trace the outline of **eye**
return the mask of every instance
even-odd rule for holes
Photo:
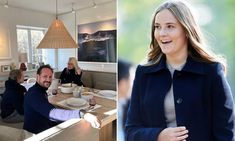
[[[158,29],[162,28],[158,25],[153,26],[156,28],[154,29]]]
[[[166,26],[170,29],[175,28],[173,27],[175,26],[171,25]]]

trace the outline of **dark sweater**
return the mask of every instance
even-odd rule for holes
[[[51,110],[55,108],[52,104],[50,104],[47,98],[46,88],[41,87],[37,82],[36,84],[29,89],[25,96],[24,107],[25,114],[24,119],[24,125],[23,129],[33,133],[38,133],[52,127],[58,124],[50,120],[49,114]]]
[[[61,81],[62,84],[66,83],[70,83],[72,82],[78,85],[79,86],[83,85],[82,81],[81,80],[82,72],[80,75],[76,74],[75,73],[75,69],[72,69],[70,70],[66,68],[64,68],[64,70],[62,72],[60,77]]]
[[[5,82],[5,86],[6,90],[5,90],[1,104],[1,116],[3,119],[7,117],[12,114],[15,110],[21,115],[24,115],[24,110],[23,106],[24,100],[24,94],[26,91],[25,87],[16,82],[15,80],[10,79]]]

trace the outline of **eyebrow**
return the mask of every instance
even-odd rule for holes
[[[166,23],[163,24],[170,25],[176,25],[176,23],[170,22]],[[162,25],[159,23],[154,23],[154,25]]]

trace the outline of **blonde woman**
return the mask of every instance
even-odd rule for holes
[[[131,101],[127,117],[126,128],[127,140],[130,141],[209,141],[234,141],[235,139],[233,99],[230,88],[224,75],[225,65],[219,62],[220,58],[210,54],[205,48],[204,42],[199,27],[195,21],[188,5],[181,1],[168,1],[159,6],[153,18],[150,51],[148,55],[148,63],[145,65],[139,65],[136,71],[132,94]]]
[[[60,77],[62,85],[64,83],[72,83],[72,82],[80,86],[83,85],[82,80],[81,82],[82,71],[80,67],[78,65],[77,61],[75,57],[70,57],[68,62],[68,66],[65,68],[64,69],[62,72]]]

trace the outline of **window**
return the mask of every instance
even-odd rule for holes
[[[18,52],[26,52],[28,56],[28,63],[38,64],[41,62],[46,63],[44,64],[49,64],[53,67],[55,67],[55,49],[37,49],[37,47],[40,42],[44,36],[46,32],[47,29],[43,28],[33,27],[27,26],[23,26],[17,25],[17,36]]]

